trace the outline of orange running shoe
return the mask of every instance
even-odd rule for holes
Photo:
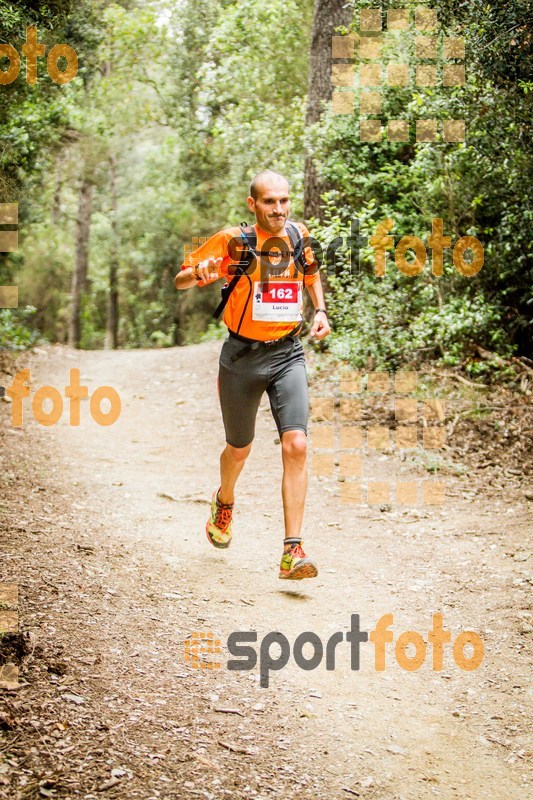
[[[218,499],[218,489],[213,495],[212,500],[210,517],[206,524],[206,534],[208,539],[212,545],[218,548],[225,548],[229,547],[232,537],[232,513],[234,504],[223,504]]]
[[[302,540],[298,538],[288,538],[284,540],[284,549],[280,565],[279,578],[284,579],[298,580],[306,578],[316,577],[319,573],[316,565],[305,553],[302,548]]]

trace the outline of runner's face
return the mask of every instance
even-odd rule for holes
[[[264,231],[277,235],[282,234],[285,223],[289,216],[290,208],[289,186],[286,181],[279,179],[270,179],[260,184],[258,188],[258,196],[256,200],[251,197],[247,198],[249,209],[255,214],[257,223]]]

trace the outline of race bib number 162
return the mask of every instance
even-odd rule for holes
[[[254,291],[252,317],[253,321],[297,322],[301,320],[301,304],[302,300],[301,281],[270,281],[268,282],[254,282]]]

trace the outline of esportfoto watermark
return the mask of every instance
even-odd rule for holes
[[[460,87],[465,84],[465,42],[463,37],[443,35],[439,29],[436,9],[419,6],[413,11],[408,8],[390,8],[386,10],[379,7],[360,9],[356,33],[332,37],[331,83],[333,87],[331,112],[335,115],[353,115],[359,111],[360,143],[378,144],[383,141],[383,123],[385,123],[386,140],[390,142],[410,142],[412,120],[407,118],[383,120],[383,89],[416,93],[420,96],[425,89],[434,94],[437,89]],[[465,141],[466,127],[464,119],[419,119],[415,120],[415,138],[417,142],[439,142],[439,131],[442,142],[458,143]]]
[[[297,666],[306,671],[313,671],[325,660],[326,670],[331,671],[336,669],[337,646],[345,640],[350,646],[350,667],[353,672],[361,669],[361,644],[369,642],[374,646],[374,671],[381,672],[387,668],[391,655],[386,646],[394,641],[392,627],[395,615],[388,613],[380,617],[373,630],[369,632],[361,629],[359,614],[351,614],[351,627],[345,634],[341,631],[333,633],[325,644],[317,634],[311,631],[306,631],[298,635],[292,644],[292,656]],[[453,661],[459,669],[470,672],[478,668],[484,659],[484,643],[479,634],[471,630],[462,631],[455,637],[452,645],[452,632],[444,628],[443,614],[435,612],[432,616],[432,626],[425,638],[418,632],[411,630],[403,631],[394,642],[394,659],[401,669],[411,672],[420,669],[425,662],[428,650],[431,645],[431,670],[443,671],[446,650],[445,645],[451,645]],[[227,669],[235,671],[251,671],[259,665],[260,687],[269,687],[270,673],[282,670],[289,662],[291,655],[291,645],[287,637],[281,632],[269,632],[260,640],[259,653],[253,645],[258,642],[258,634],[254,631],[230,632],[226,644],[228,653],[234,657],[226,661]],[[217,670],[222,668],[220,657],[222,653],[221,639],[211,632],[195,632],[190,635],[184,644],[185,661],[195,669]],[[304,653],[305,646],[312,650],[312,654]],[[271,652],[272,648],[280,651],[276,655]],[[464,653],[467,646],[471,652]]]
[[[18,251],[18,230],[6,230],[5,227],[11,227],[18,226],[18,203],[0,203],[0,253],[10,253]],[[8,286],[0,285],[0,309],[14,308],[18,308],[18,286]]]
[[[17,634],[19,630],[19,588],[17,584],[0,583],[0,644],[4,635]],[[0,662],[0,689],[14,689],[18,688],[19,667],[11,661],[4,663]]]
[[[395,221],[390,217],[377,223],[374,234],[369,237],[360,235],[360,220],[356,217],[350,221],[350,234],[346,237],[339,236],[323,246],[314,236],[304,236],[299,246],[303,249],[311,248],[317,263],[304,274],[312,275],[325,264],[327,274],[336,272],[336,252],[341,249],[347,250],[350,257],[350,266],[353,273],[360,265],[361,250],[369,245],[373,252],[373,269],[376,277],[385,277],[387,267],[387,253],[391,250],[396,268],[406,277],[415,277],[423,272],[428,261],[428,248],[431,252],[431,274],[436,277],[442,277],[445,251],[451,250],[453,265],[457,272],[465,277],[473,277],[480,271],[484,263],[484,249],[480,240],[470,235],[461,236],[453,244],[450,236],[444,234],[444,221],[440,218],[432,218],[431,233],[427,239],[427,246],[421,238],[412,235],[394,236]],[[280,275],[289,267],[292,258],[290,248],[285,240],[275,235],[267,239],[258,253],[263,280]],[[242,253],[247,249],[240,236],[234,236],[228,243],[227,249],[231,260],[230,272],[239,265]],[[209,240],[204,237],[193,237],[192,245],[184,245],[184,256],[185,260]],[[253,260],[246,268],[246,272],[253,272],[257,266]],[[297,270],[302,274],[303,268],[299,260],[295,264]],[[407,259],[407,253],[412,253],[412,260]],[[464,258],[469,252],[470,258]]]
[[[387,481],[362,480],[365,446],[371,451],[390,452],[393,448],[400,454],[417,449],[434,453],[446,447],[445,401],[438,397],[417,396],[418,375],[416,371],[400,371],[395,373],[383,370],[364,373],[355,369],[339,373],[339,382],[333,377],[332,390],[328,395],[313,397],[311,403],[311,424],[310,431],[312,443],[311,468],[313,476],[321,478],[337,478],[341,503],[361,504],[365,501],[370,505],[388,505],[394,502],[401,506],[416,506],[421,495],[423,505],[440,505],[445,502],[446,484],[443,480],[419,480],[397,478]],[[387,425],[363,422],[364,410],[372,412],[372,405],[377,399],[384,405],[387,415],[394,413],[394,422]]]
[[[48,427],[57,423],[62,418],[64,407],[63,398],[59,390],[53,386],[45,385],[38,389],[34,394],[31,401],[31,405],[34,418],[39,424]],[[93,419],[99,426],[109,426],[114,424],[120,416],[121,410],[121,400],[117,391],[109,386],[99,386],[90,397],[90,412]],[[31,374],[30,369],[23,369],[15,375],[11,384],[5,392],[12,402],[12,423],[14,427],[23,427],[23,399],[31,397],[31,390],[28,384],[31,380]],[[64,388],[65,397],[69,400],[69,425],[74,426],[79,426],[81,417],[80,408],[80,400],[89,398],[89,392],[88,387],[80,384],[80,370],[74,367],[70,372],[70,384]],[[102,405],[103,401],[108,401],[110,408],[106,411],[102,411]],[[0,387],[0,395],[4,394],[4,387]]]
[[[47,57],[47,70],[50,77],[57,84],[67,84],[76,77],[78,70],[78,59],[76,51],[67,44],[58,44],[51,48]],[[26,82],[32,85],[38,83],[38,58],[45,55],[46,49],[44,45],[38,43],[38,34],[36,26],[26,27],[26,42],[22,47],[22,54],[26,59]],[[12,83],[18,78],[21,67],[21,58],[15,47],[3,42],[0,46],[0,85],[8,85]],[[4,58],[8,60],[8,69],[3,69],[1,63]],[[65,69],[59,69],[60,59],[67,63]]]

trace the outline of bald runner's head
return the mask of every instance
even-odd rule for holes
[[[250,186],[250,195],[247,202],[250,211],[255,214],[257,223],[265,232],[275,235],[283,235],[285,223],[289,216],[290,208],[289,183],[283,175],[272,170],[267,170],[257,174],[253,179]]]
[[[266,170],[257,174],[252,180],[250,186],[250,195],[253,199],[257,199],[260,189],[265,183],[268,185],[274,183],[278,183],[282,182],[286,185],[287,191],[289,188],[289,184],[287,179],[281,174],[272,170]]]

